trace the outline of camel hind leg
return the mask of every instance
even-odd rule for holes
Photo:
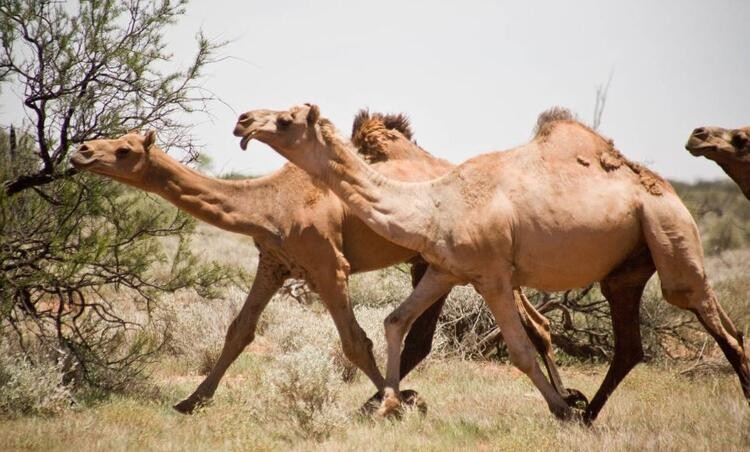
[[[615,350],[612,362],[603,382],[589,405],[586,412],[585,421],[589,423],[595,420],[609,397],[624,378],[643,358],[643,350],[640,332],[639,311],[642,294],[646,284],[655,271],[654,265],[649,252],[645,249],[625,261],[600,282],[601,291],[609,303],[613,327]]]
[[[675,198],[660,200],[661,203],[673,202],[666,210],[662,204],[655,208],[651,206],[644,206],[643,219],[644,233],[661,281],[662,294],[669,303],[680,308],[689,310],[695,314],[703,326],[716,341],[738,376],[745,397],[750,403],[750,351],[745,344],[742,336],[719,304],[705,274],[702,248],[696,225],[686,208]]]

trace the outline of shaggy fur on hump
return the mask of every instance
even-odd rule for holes
[[[353,122],[351,137],[353,143],[357,144],[355,140],[359,138],[359,134],[366,123],[372,120],[376,120],[382,122],[386,129],[397,130],[409,140],[413,140],[413,133],[409,119],[404,113],[390,114],[385,114],[376,112],[371,114],[368,109],[361,109],[357,114]]]
[[[394,114],[370,113],[366,108],[359,111],[354,120],[352,128],[351,141],[363,158],[370,163],[388,160],[388,143],[400,139],[412,140],[413,133],[407,116],[402,113]]]
[[[550,133],[552,124],[557,121],[572,121],[579,122],[575,114],[574,114],[568,109],[558,106],[554,106],[543,112],[538,116],[537,122],[533,132],[535,137],[542,137],[546,136]]]

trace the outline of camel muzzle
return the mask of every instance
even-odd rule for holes
[[[71,165],[78,169],[82,169],[96,162],[93,151],[89,149],[86,145],[82,145],[77,151],[70,156],[69,161]]]
[[[257,134],[263,131],[261,124],[251,118],[244,123],[239,121],[235,127],[233,134],[238,137],[241,137],[240,146],[243,151],[246,150],[249,142],[256,137]]]

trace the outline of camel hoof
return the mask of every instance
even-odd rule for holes
[[[576,389],[570,388],[565,388],[568,394],[563,397],[568,406],[575,409],[584,411],[585,412],[588,408],[589,402],[585,395],[580,391]]]
[[[426,415],[427,411],[427,405],[425,400],[421,397],[417,391],[411,390],[405,390],[400,392],[401,398],[405,406],[418,410],[421,415]]]
[[[384,410],[384,398],[382,393],[375,393],[359,410],[359,415],[367,417],[377,416],[378,417],[393,416],[400,418],[402,411],[401,405],[408,407],[412,407],[416,409],[424,416],[427,412],[427,404],[417,391],[411,390],[405,390],[400,392],[400,400],[402,401],[397,403],[397,408],[390,410]]]
[[[391,389],[386,389],[381,404],[376,413],[376,416],[380,418],[385,418],[391,416],[395,416],[396,418],[400,418],[402,413],[402,404],[399,396],[397,396]]]
[[[377,392],[365,402],[359,410],[358,412],[361,416],[368,417],[374,415],[380,406],[382,399],[382,394],[379,392]]]
[[[174,405],[173,404],[173,409],[181,413],[186,415],[193,414],[196,410],[200,408],[208,405],[210,399],[205,399],[193,397],[192,396],[185,399]]]

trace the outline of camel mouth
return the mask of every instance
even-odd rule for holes
[[[77,153],[71,156],[69,160],[70,163],[74,168],[82,170],[87,168],[91,166],[97,162],[97,159],[94,157],[89,157],[87,158]]]
[[[254,138],[256,131],[250,131],[243,135],[240,142],[240,146],[243,151],[246,151],[248,146],[249,142]]]
[[[698,137],[694,135],[691,135],[684,147],[693,155],[696,156],[706,155],[705,154],[716,150],[716,146],[712,144],[708,143],[702,138]]]

